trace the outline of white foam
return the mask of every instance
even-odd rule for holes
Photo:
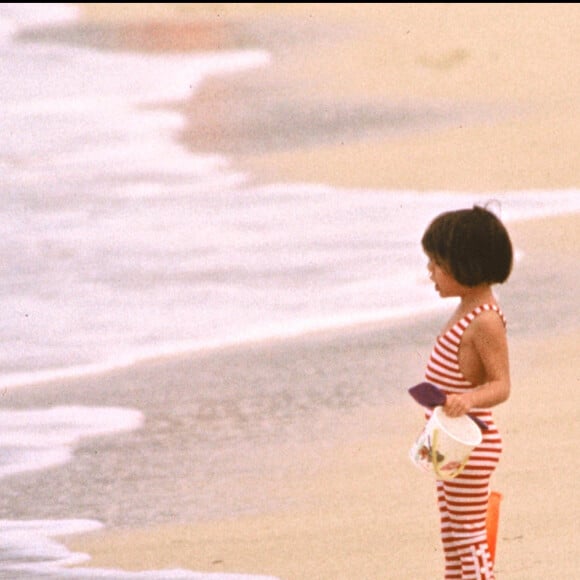
[[[6,18],[0,17],[0,46],[7,43],[15,34],[18,30],[18,26],[10,20]]]
[[[44,469],[71,460],[75,445],[83,438],[136,429],[142,425],[143,417],[139,411],[124,408],[71,406],[33,410],[0,410],[0,478],[31,470]],[[108,578],[119,580],[277,580],[271,577],[240,574],[206,574],[181,569],[152,571],[134,573],[111,569],[93,569],[71,568],[85,563],[91,558],[88,554],[72,552],[56,539],[60,536],[91,532],[103,528],[102,523],[92,520],[69,519],[65,520],[30,520],[26,521],[0,520],[0,577],[5,577],[3,573],[9,573],[11,578],[27,580],[32,577],[81,579]]]
[[[63,464],[69,461],[78,442],[83,438],[138,429],[142,424],[144,415],[138,410],[110,407],[69,406],[44,409],[12,410],[4,408],[0,410],[0,478],[19,473],[43,469]]]
[[[46,74],[59,74],[58,83],[46,83],[41,94],[26,91],[27,97],[18,94],[28,88],[41,71],[31,71],[31,78],[14,77],[14,87],[21,87],[21,91],[13,91],[3,96],[4,115],[12,115],[18,117],[42,115],[65,115],[74,117],[80,115],[106,115],[134,112],[136,106],[184,100],[196,91],[202,82],[210,76],[225,75],[267,65],[270,61],[270,55],[263,51],[225,52],[218,55],[149,56],[125,54],[95,54],[87,61],[86,51],[78,48],[67,48],[66,55],[72,69],[64,72],[57,61],[48,65],[49,69]],[[159,115],[170,115],[167,111],[142,112],[137,116],[144,122]],[[77,78],[83,68],[87,68],[85,82],[81,85]],[[22,63],[16,62],[8,65],[19,71]],[[55,53],[55,58],[59,56],[58,49],[49,47]]]
[[[0,6],[0,22],[4,22],[9,23],[9,27],[12,34],[24,29],[70,22],[78,20],[79,8],[71,4],[61,3],[2,3]]]
[[[243,574],[201,573],[180,569],[139,572],[128,572],[111,569],[89,568],[71,568],[71,566],[79,566],[90,560],[90,555],[72,552],[54,538],[61,536],[97,531],[103,527],[101,523],[93,520],[69,520],[38,520],[22,521],[0,520],[0,577],[3,572],[13,572],[17,578],[41,577],[58,580],[66,579],[91,579],[98,578],[122,580],[280,580],[273,577]]]
[[[498,205],[492,202],[490,210],[496,212],[505,223],[520,220],[525,220],[571,214],[580,212],[580,190],[573,188],[561,190],[536,190],[512,191],[500,194],[493,194],[489,196],[489,200],[499,200],[500,204],[498,209]]]

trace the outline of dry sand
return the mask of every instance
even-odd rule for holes
[[[423,127],[403,126],[400,131],[358,130],[347,123],[313,143],[273,147],[268,151],[247,151],[240,140],[232,145],[233,160],[259,181],[318,182],[347,186],[436,190],[488,191],[567,188],[579,186],[580,7],[573,4],[383,4],[351,5],[291,4],[115,5],[86,5],[88,17],[111,20],[159,17],[172,22],[201,21],[221,26],[227,40],[228,22],[260,38],[259,30],[287,30],[282,49],[275,51],[276,39],[269,40],[275,56],[270,72],[247,73],[239,85],[269,104],[268,91],[281,87],[274,104],[284,101],[295,110],[321,111],[331,103],[348,107],[363,104],[374,111],[389,106],[410,111],[451,111]],[[432,482],[410,465],[406,453],[421,421],[411,402],[402,408],[369,410],[368,424],[375,427],[375,437],[353,440],[328,451],[316,475],[289,475],[285,494],[294,499],[292,506],[279,512],[207,523],[139,530],[113,530],[69,539],[69,547],[92,554],[91,566],[137,569],[185,567],[193,570],[268,574],[287,580],[430,579],[443,576]],[[493,486],[503,492],[497,569],[500,580],[572,578],[580,567],[580,556],[576,545],[578,464],[574,447],[578,434],[578,329],[577,325],[558,336],[527,338],[511,342],[513,395],[496,413],[508,443]],[[559,268],[577,267],[579,220],[577,216],[539,220],[514,226],[514,240],[529,254],[540,251]],[[194,149],[208,144],[184,133]],[[195,123],[195,104],[186,108]],[[216,84],[205,97],[220,94]]]

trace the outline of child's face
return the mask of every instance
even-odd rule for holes
[[[427,266],[429,273],[430,280],[435,283],[435,289],[442,298],[448,297],[461,296],[465,288],[463,285],[456,281],[446,265],[435,257],[428,255],[428,262]]]

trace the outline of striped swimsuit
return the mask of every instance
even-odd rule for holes
[[[486,538],[486,515],[490,489],[490,478],[498,462],[502,449],[502,442],[490,409],[477,408],[469,411],[487,423],[489,429],[483,432],[483,441],[472,452],[465,468],[461,474],[449,481],[437,481],[437,495],[441,521],[441,535],[445,557],[445,580],[490,580],[494,579],[493,566]],[[446,394],[463,393],[475,387],[464,376],[460,370],[458,356],[462,335],[472,321],[482,312],[491,310],[498,313],[505,325],[505,319],[500,309],[495,305],[483,304],[460,320],[444,334],[438,337],[430,357],[425,374],[426,380],[441,388]],[[428,410],[427,417],[432,413]]]

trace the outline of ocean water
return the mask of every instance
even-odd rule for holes
[[[261,48],[233,51],[164,54],[109,51],[35,39],[34,32],[76,21],[72,6],[55,4],[1,4],[0,9],[0,210],[2,282],[0,288],[3,322],[0,332],[0,388],[4,390],[65,378],[93,375],[156,357],[372,321],[418,317],[442,307],[427,278],[418,239],[431,219],[440,212],[493,200],[504,221],[580,211],[579,190],[550,191],[548,204],[545,192],[456,193],[338,189],[321,184],[273,184],[255,187],[247,175],[234,171],[228,157],[219,152],[194,155],[176,139],[184,121],[179,112],[161,104],[192,98],[205,79],[272,65],[271,56]],[[146,418],[140,408],[62,406],[43,410],[0,408],[0,479],[74,462],[74,450],[80,439],[141,429]],[[139,574],[104,571],[77,572],[60,567],[83,557],[69,553],[53,536],[98,528],[101,523],[85,519],[17,521],[5,513],[0,523],[0,578],[250,578],[239,575],[203,575],[185,571]]]

